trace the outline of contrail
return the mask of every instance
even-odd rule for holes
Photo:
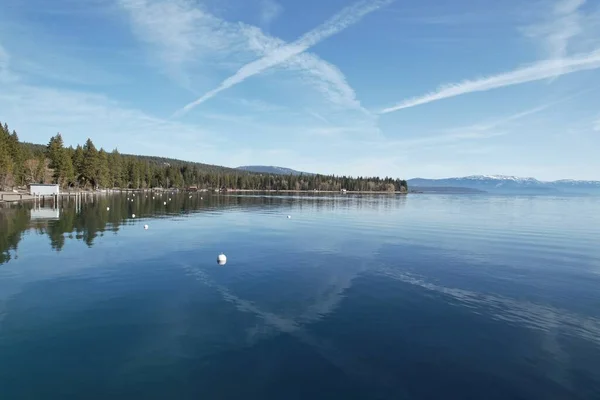
[[[437,90],[424,95],[405,100],[394,106],[382,110],[380,113],[384,114],[429,103],[440,100],[475,92],[481,92],[504,87],[535,81],[585,70],[590,70],[600,68],[600,49],[593,52],[581,54],[575,57],[552,60],[547,60],[508,72],[479,79],[466,81],[444,85]]]
[[[300,54],[322,41],[342,31],[361,20],[366,15],[380,8],[391,4],[394,0],[364,0],[345,8],[320,26],[305,34],[294,42],[280,47],[263,57],[247,64],[243,66],[233,75],[226,79],[216,88],[208,92],[201,97],[185,106],[174,114],[175,117],[183,115],[198,105],[210,99],[219,93],[240,83],[251,77],[280,64],[295,56]]]

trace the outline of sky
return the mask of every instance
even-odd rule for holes
[[[153,155],[234,167],[244,165],[275,165],[304,171],[341,175],[439,178],[472,175],[512,175],[542,179],[600,179],[600,0],[459,0],[453,1],[347,0],[0,0],[0,120],[16,130],[23,141],[45,143],[59,131],[68,145],[83,144],[89,136],[98,147],[133,154]]]

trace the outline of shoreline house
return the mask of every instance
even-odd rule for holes
[[[50,196],[59,195],[59,184],[30,184],[30,194],[36,196]]]

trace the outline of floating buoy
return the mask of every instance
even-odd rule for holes
[[[153,199],[155,199],[154,195],[152,198]]]
[[[133,198],[132,200],[131,198],[131,202],[134,202]]]
[[[107,207],[106,210],[109,211],[110,211],[110,207]]]
[[[192,197],[190,194],[189,198],[191,199]]]
[[[289,219],[291,219],[291,216],[289,215],[286,217]]]
[[[146,224],[145,226],[144,224],[144,229],[147,230],[148,230],[149,226]]]
[[[135,218],[135,214],[132,214],[132,218]]]
[[[135,194],[133,194],[133,197],[135,197]]]
[[[169,201],[171,201],[171,198],[168,198]]]
[[[203,198],[204,197],[200,197],[201,201]]]
[[[164,205],[167,205],[167,202],[164,202]]]
[[[220,265],[225,265],[227,261],[227,257],[222,253],[217,257],[217,263]]]

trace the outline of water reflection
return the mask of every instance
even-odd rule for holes
[[[272,195],[268,194],[231,194],[213,195],[205,193],[166,193],[138,192],[109,195],[99,194],[89,194],[78,200],[74,197],[62,198],[56,206],[49,200],[41,204],[23,203],[0,209],[0,265],[8,262],[17,255],[18,245],[24,234],[29,231],[48,236],[52,250],[61,251],[65,245],[67,237],[82,241],[88,246],[93,246],[95,239],[107,232],[117,233],[122,225],[132,223],[134,214],[136,219],[170,217],[201,212],[215,213],[233,209],[280,209],[287,206],[289,212],[310,210],[318,212],[325,212],[340,208],[351,210],[384,210],[405,205],[406,195],[336,195],[328,196],[308,194],[300,196],[295,194]]]
[[[39,397],[68,387],[74,398],[85,398],[100,380],[123,398],[167,398],[176,392],[178,398],[280,398],[308,386],[322,393],[302,398],[470,398],[474,392],[483,398],[593,398],[600,381],[595,362],[600,356],[600,319],[597,290],[600,283],[593,271],[600,258],[596,245],[598,204],[572,200],[567,223],[562,201],[539,199],[533,208],[527,199],[426,196],[266,196],[255,194],[145,196],[99,196],[78,207],[68,201],[52,211],[13,207],[2,214],[2,242],[9,256],[16,252],[18,241],[11,246],[7,231],[26,233],[19,261],[0,269],[0,359],[23,361],[0,368],[1,385],[10,398]],[[214,260],[222,250],[227,256],[227,267],[217,267]],[[48,257],[47,235],[54,250],[66,249],[60,256]],[[98,399],[112,395],[99,389]],[[15,230],[19,212],[24,223]],[[155,393],[158,381],[166,393]]]

